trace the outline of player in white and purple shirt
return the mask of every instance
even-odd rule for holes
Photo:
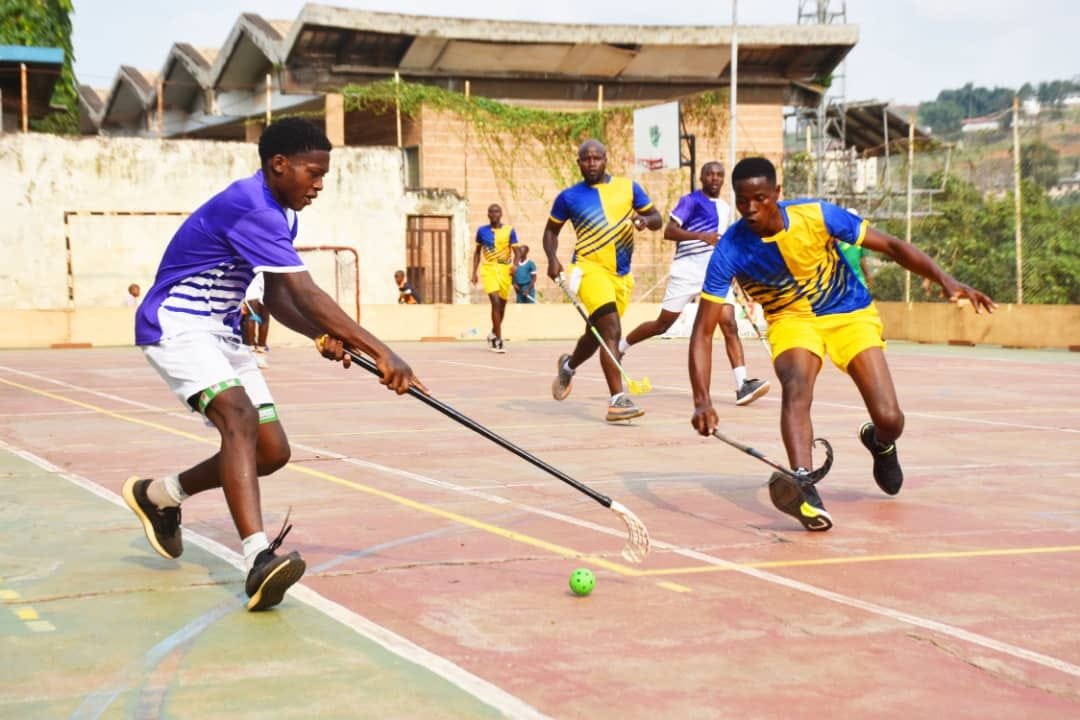
[[[413,385],[425,390],[408,365],[380,341],[353,321],[312,279],[292,244],[297,234],[297,212],[311,203],[323,188],[323,179],[329,169],[331,144],[321,129],[300,118],[286,118],[270,125],[259,139],[260,172],[232,184],[190,215],[168,244],[153,284],[135,317],[136,343],[182,403],[205,417],[221,434],[220,452],[183,472],[156,479],[130,478],[123,486],[123,498],[140,520],[151,546],[165,558],[177,558],[183,552],[179,504],[191,494],[222,487],[241,541],[247,571],[248,610],[264,610],[279,603],[287,589],[303,575],[306,566],[298,552],[275,554],[291,526],[287,526],[270,542],[263,529],[258,480],[287,464],[291,452],[272,397],[250,349],[242,343],[240,331],[241,304],[255,272],[265,275],[264,306],[287,327],[315,339],[323,356],[349,364],[346,347],[369,354],[382,373],[382,383],[402,395]]]
[[[701,188],[682,197],[672,211],[664,232],[664,239],[676,241],[676,248],[670,268],[668,284],[658,318],[641,324],[620,341],[620,350],[623,354],[630,346],[667,331],[675,322],[686,307],[700,295],[711,256],[718,239],[728,226],[730,207],[720,196],[724,180],[724,168],[721,163],[713,161],[703,164],[700,176]],[[770,384],[766,381],[747,377],[743,350],[732,303],[734,298],[730,296],[720,324],[735,383],[736,405],[746,405],[768,392]]]

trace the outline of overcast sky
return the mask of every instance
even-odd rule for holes
[[[860,40],[848,57],[845,70],[845,91],[848,101],[875,99],[907,104],[934,99],[940,90],[966,84],[1018,88],[1021,84],[1072,78],[1080,74],[1080,0],[847,0],[847,22],[859,26]],[[241,12],[255,12],[267,19],[296,19],[304,3],[300,0],[186,0],[164,4],[150,0],[75,0],[74,31],[75,71],[80,83],[109,88],[120,65],[131,65],[145,70],[160,71],[173,42],[187,42],[198,47],[221,47]],[[731,23],[732,0],[669,3],[640,0],[546,0],[501,0],[497,4],[486,0],[338,0],[327,5],[410,14],[579,23],[726,25]],[[739,24],[796,24],[799,0],[744,0],[738,3]],[[846,4],[832,0],[829,7],[836,12]]]

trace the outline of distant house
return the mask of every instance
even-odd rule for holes
[[[1039,115],[1041,108],[1040,101],[1035,97],[1029,97],[1022,100],[1021,105],[1024,114],[1028,116],[1034,117]]]
[[[1061,178],[1057,184],[1049,189],[1048,194],[1050,198],[1058,198],[1075,193],[1080,193],[1080,169],[1074,175],[1065,178]]]
[[[995,116],[979,116],[981,117],[966,118],[961,121],[961,133],[973,133],[995,131],[1001,129],[1000,119]]]
[[[1080,106],[1080,92],[1074,91],[1066,94],[1062,100],[1063,105],[1071,107]]]

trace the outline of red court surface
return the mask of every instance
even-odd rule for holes
[[[285,544],[304,553],[309,572],[278,609],[255,616],[243,612],[237,540],[220,493],[207,493],[184,503],[185,555],[177,562],[162,561],[150,550],[134,517],[115,499],[126,476],[175,473],[214,452],[217,434],[179,406],[136,348],[0,352],[0,637],[13,670],[0,677],[0,717],[244,717],[869,718],[1080,718],[1080,353],[891,344],[888,353],[908,425],[898,448],[907,479],[898,497],[883,496],[870,476],[871,459],[855,436],[867,414],[851,381],[827,365],[815,393],[815,432],[834,444],[836,465],[819,487],[837,527],[814,535],[771,507],[765,485],[771,469],[719,442],[692,434],[685,340],[654,340],[631,349],[625,360],[632,377],[649,376],[654,391],[636,399],[648,414],[627,426],[604,423],[606,396],[595,359],[582,368],[565,403],[549,397],[556,358],[571,342],[507,342],[507,355],[490,354],[481,343],[404,343],[396,346],[440,400],[634,511],[650,529],[655,548],[640,566],[620,558],[625,529],[613,512],[410,397],[393,397],[360,368],[344,371],[305,349],[274,349],[267,374],[293,447],[292,464],[262,482],[267,530],[274,533],[290,507],[294,527]],[[713,392],[726,433],[782,462],[778,386],[760,345],[746,339],[750,373],[773,381],[771,395],[737,409],[719,342]],[[575,567],[590,567],[599,580],[591,597],[575,598],[566,582]]]

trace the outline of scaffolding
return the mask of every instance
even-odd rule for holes
[[[789,165],[784,182],[789,197],[803,195],[823,198],[876,220],[934,215],[934,198],[944,187],[912,188],[905,193],[893,187],[894,157],[898,155],[906,159],[906,180],[910,185],[914,155],[910,150],[946,149],[944,177],[948,175],[952,146],[938,141],[916,126],[913,116],[905,117],[889,108],[889,103],[875,100],[849,102],[846,97],[845,60],[830,77],[820,79],[820,101],[816,108],[795,108],[788,117],[794,119],[795,134],[785,153],[800,160]],[[798,24],[847,23],[846,0],[798,0]]]
[[[845,61],[828,77],[818,78],[818,84],[822,87],[817,108],[801,108],[795,111],[797,136],[802,139],[805,135],[807,145],[806,152],[811,157],[814,174],[813,187],[808,188],[808,194],[826,195],[827,178],[836,178],[835,183],[829,183],[841,191],[848,190],[852,184],[851,170],[847,163],[837,161],[843,159],[843,140],[846,136],[846,95]],[[798,0],[798,25],[813,24],[847,24],[846,0],[836,3],[829,0]],[[829,107],[840,108],[840,113],[829,113]]]

